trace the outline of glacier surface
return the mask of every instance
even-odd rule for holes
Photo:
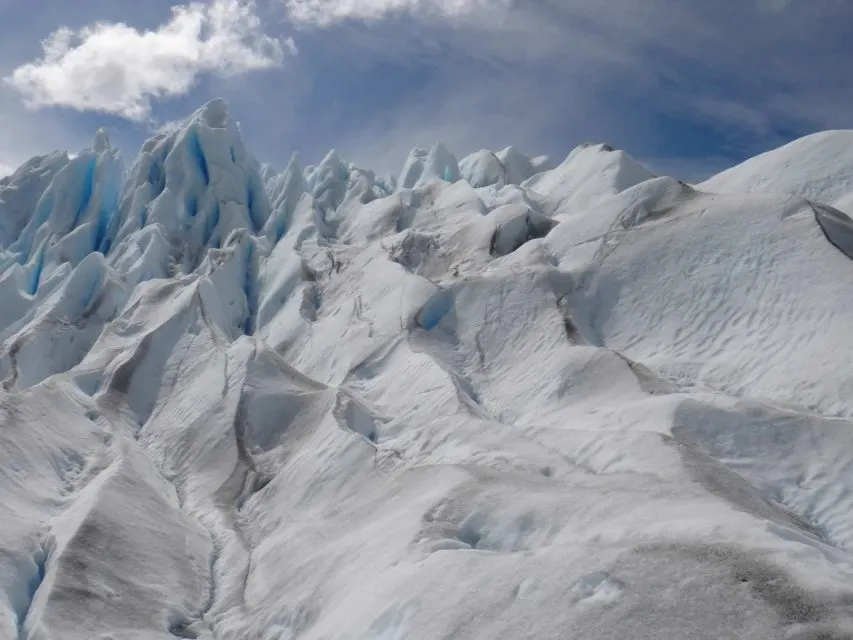
[[[169,640],[661,639],[853,639],[853,222],[853,132],[827,132],[801,140],[694,185],[655,175],[625,153],[600,144],[579,146],[559,165],[509,148],[457,158],[443,145],[412,151],[398,179],[381,178],[330,153],[316,166],[303,167],[296,154],[281,173],[254,160],[224,102],[215,99],[170,132],[151,138],[128,170],[103,131],[77,156],[59,153],[33,158],[0,183],[0,635],[19,640]]]

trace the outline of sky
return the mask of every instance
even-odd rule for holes
[[[4,125],[0,139],[0,174],[32,156],[60,148],[74,152],[89,145],[97,128],[105,127],[129,164],[147,136],[182,119],[213,97],[226,98],[251,150],[260,161],[282,168],[295,150],[305,164],[317,163],[333,147],[347,160],[382,173],[398,173],[410,149],[443,142],[459,157],[481,148],[500,149],[511,144],[531,156],[544,154],[561,161],[577,143],[604,142],[625,150],[655,171],[694,181],[798,137],[818,130],[853,128],[853,3],[848,0],[375,0],[201,0],[180,5],[167,0],[38,0],[38,11],[30,1],[0,0],[0,108]]]

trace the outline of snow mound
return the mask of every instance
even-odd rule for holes
[[[853,131],[842,130],[822,132],[810,135],[750,159],[715,176],[697,186],[703,191],[726,193],[744,193],[755,192],[797,195],[853,213]]]
[[[281,173],[253,159],[225,103],[215,99],[177,128],[148,140],[128,171],[102,131],[83,153],[33,158],[0,186],[0,638],[182,638],[252,640],[611,638],[841,638],[853,635],[853,466],[853,341],[848,301],[853,297],[853,222],[838,208],[849,178],[824,159],[840,133],[793,143],[797,164],[759,158],[739,183],[737,168],[695,189],[673,178],[655,176],[625,153],[600,144],[577,147],[558,167],[510,148],[472,154],[460,161],[443,145],[412,151],[398,180],[381,177],[332,153],[306,167],[295,154]]]
[[[580,146],[573,150],[562,164],[555,168],[538,174],[532,177],[522,185],[534,198],[539,197],[550,216],[580,210],[595,204],[608,196],[621,192],[635,185],[655,177],[652,173],[623,151],[612,149],[609,145],[599,144]]]
[[[476,188],[492,186],[502,187],[508,185],[518,185],[538,173],[552,168],[549,159],[543,156],[532,159],[526,157],[513,147],[508,147],[496,153],[488,150],[481,150],[464,158],[459,164],[461,175],[470,185]]]

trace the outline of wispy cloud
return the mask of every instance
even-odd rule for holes
[[[279,66],[287,53],[293,54],[297,51],[292,40],[275,38],[265,34],[253,0],[214,0],[173,7],[171,18],[154,30],[141,31],[122,23],[96,23],[76,31],[63,27],[50,34],[42,43],[43,57],[16,68],[4,81],[20,93],[29,108],[56,106],[115,114],[131,120],[143,121],[151,115],[152,100],[187,94],[204,73],[237,74]]]
[[[633,125],[635,139],[644,135],[636,120],[643,112],[695,123],[726,139],[732,146],[752,152],[792,134],[823,128],[853,125],[853,116],[848,108],[853,96],[846,72],[850,49],[847,25],[853,22],[853,4],[831,0],[777,2],[773,0],[721,0],[711,3],[681,3],[668,0],[610,0],[606,3],[583,0],[533,0],[513,3],[501,21],[468,21],[463,28],[448,28],[425,35],[413,27],[403,38],[388,33],[378,42],[375,28],[363,35],[374,39],[373,55],[381,57],[393,52],[400,58],[407,48],[420,63],[431,51],[440,51],[436,58],[456,54],[452,61],[477,59],[504,74],[508,95],[521,77],[532,74],[539,78],[539,99],[563,103],[568,113],[576,113],[577,102],[595,103],[602,118],[625,117],[626,124],[616,123],[614,136]],[[473,73],[463,85],[465,92],[480,81]],[[427,47],[429,37],[439,42],[440,46]],[[666,136],[664,131],[650,131],[651,135]]]
[[[408,13],[417,15],[453,18],[487,12],[493,14],[507,9],[511,4],[511,0],[284,0],[291,20],[295,23],[325,26],[348,20],[370,21]]]
[[[343,156],[359,165],[384,173],[396,174],[402,167],[407,154],[415,146],[427,148],[441,141],[460,159],[469,153],[484,148],[501,148],[512,145],[519,146],[521,151],[534,156],[543,153],[543,142],[547,137],[549,124],[559,117],[561,105],[545,100],[535,100],[536,83],[535,79],[521,79],[514,84],[510,93],[501,78],[485,78],[467,88],[456,78],[444,86],[431,85],[419,91],[413,91],[411,98],[392,111],[386,112],[366,127],[343,134],[336,145]],[[430,100],[431,94],[437,95],[438,99]]]
[[[177,119],[216,94],[229,100],[253,149],[261,159],[282,164],[294,149],[315,160],[333,145],[353,161],[397,172],[409,148],[442,140],[457,153],[512,144],[531,154],[547,153],[559,159],[580,141],[605,141],[690,178],[817,129],[853,126],[853,88],[847,80],[853,3],[843,0],[718,0],[714,2],[550,0],[170,0],[185,3],[169,16],[165,0],[152,0],[159,9],[129,0],[88,0],[56,23],[70,26],[49,36],[37,61],[8,56],[7,86],[19,107],[21,95],[31,107],[54,105],[111,113],[146,123]],[[30,115],[89,132],[101,122],[90,115],[55,110]],[[128,150],[151,129],[109,119],[106,123],[124,131]],[[288,59],[291,33],[298,34],[299,56]],[[244,72],[286,66],[287,74]],[[40,16],[39,35],[56,28]],[[30,149],[32,132],[13,151]],[[25,48],[18,42],[10,51],[22,56]],[[157,27],[156,13],[162,9],[165,22]],[[45,0],[55,7],[66,7],[62,0]],[[48,141],[66,139],[54,131]]]

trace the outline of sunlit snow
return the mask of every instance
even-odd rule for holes
[[[513,147],[456,158],[446,145],[412,150],[398,179],[381,178],[331,152],[314,167],[294,156],[283,173],[255,161],[223,101],[212,101],[175,130],[148,140],[128,171],[102,131],[88,151],[34,157],[0,185],[0,638],[92,640],[199,638],[208,640],[839,639],[853,636],[853,260],[853,132],[828,132],[796,142],[693,186],[652,173],[621,150],[584,144],[561,161],[527,157]]]

